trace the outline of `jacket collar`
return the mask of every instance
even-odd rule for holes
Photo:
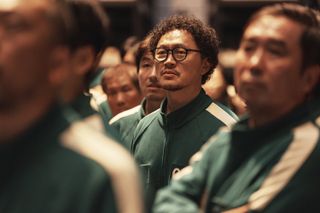
[[[187,122],[192,119],[200,113],[212,103],[212,101],[209,96],[206,95],[204,90],[202,88],[199,93],[192,101],[188,103],[184,106],[177,110],[172,112],[167,115],[166,114],[167,102],[167,98],[165,98],[160,107],[160,114],[168,128],[178,128],[185,124]]]

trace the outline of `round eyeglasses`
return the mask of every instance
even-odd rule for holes
[[[175,47],[177,48],[170,49],[160,48],[156,48],[154,51],[154,57],[157,62],[162,62],[166,61],[170,52],[172,52],[171,53],[173,57],[176,61],[181,61],[185,60],[188,54],[188,52],[192,51],[193,52],[201,52],[200,50],[194,49],[189,49],[182,47]]]

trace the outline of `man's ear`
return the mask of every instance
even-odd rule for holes
[[[205,75],[208,71],[211,65],[208,59],[209,58],[204,58],[202,62],[201,71],[201,75]]]
[[[316,85],[320,83],[320,65],[312,65],[304,70],[303,73],[302,79],[304,84],[304,91],[306,94],[310,94],[315,87]]]
[[[66,79],[68,75],[69,69],[70,56],[70,52],[69,48],[61,46],[62,47],[57,47],[50,53],[52,54],[48,54],[50,71],[48,76],[49,80],[50,83],[54,85],[61,85]]]
[[[75,73],[75,74],[83,76],[88,72],[89,72],[94,65],[95,63],[95,54],[94,49],[90,46],[85,46],[77,48],[73,53],[72,60],[73,69]]]

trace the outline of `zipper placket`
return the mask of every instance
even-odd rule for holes
[[[168,129],[167,119],[165,116],[164,122],[164,126],[165,138],[163,150],[162,163],[162,178],[160,182],[161,182],[161,186],[164,186],[166,181],[167,175],[167,160],[168,144],[169,140],[168,133],[169,132]]]

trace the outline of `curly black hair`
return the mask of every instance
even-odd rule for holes
[[[207,73],[203,75],[201,81],[203,85],[210,77],[218,63],[219,41],[218,37],[215,30],[211,27],[205,24],[201,21],[195,17],[190,15],[173,15],[163,20],[157,25],[153,29],[150,34],[152,35],[150,41],[150,49],[153,50],[156,48],[159,41],[162,36],[167,33],[174,30],[184,30],[190,33],[195,41],[198,47],[201,51],[202,58],[207,58],[211,66],[208,69]]]

